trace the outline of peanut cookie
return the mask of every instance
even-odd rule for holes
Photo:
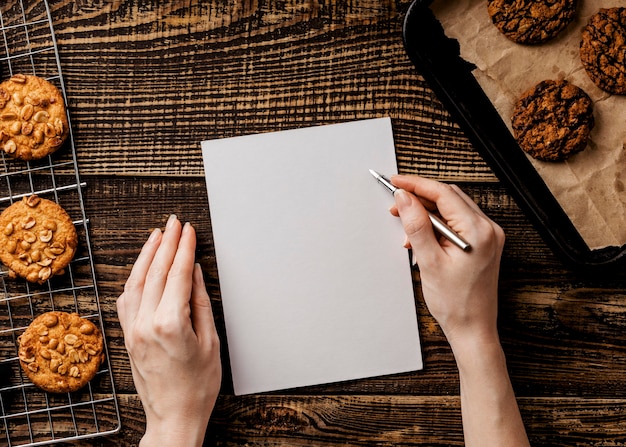
[[[11,205],[0,214],[0,259],[9,269],[9,276],[14,277],[19,276],[31,282],[43,283],[51,277],[62,273],[74,256],[78,241],[76,230],[70,217],[57,203],[41,198],[36,195],[30,195]]]
[[[69,135],[68,121],[63,97],[57,88],[49,82],[36,76],[17,74],[0,84],[0,148],[12,157],[26,161],[40,159],[60,148]]]
[[[513,41],[522,44],[536,44],[545,42],[553,38],[573,21],[576,10],[576,0],[546,0],[542,1],[532,0],[488,0],[488,12],[494,24],[500,32]]]
[[[514,135],[522,149],[536,159],[547,161],[558,161],[566,159],[571,155],[582,150],[587,146],[590,133],[594,126],[593,103],[587,94],[580,88],[564,80],[558,81],[547,80],[541,82],[521,96],[515,105],[512,120],[512,127]]]
[[[580,46],[580,56],[582,64],[591,80],[600,88],[610,93],[622,95],[626,94],[626,8],[618,7],[607,9],[601,9],[591,17],[582,32],[582,38]]]
[[[104,360],[104,353],[103,338],[101,332],[94,323],[75,314],[56,311],[51,311],[38,316],[18,339],[19,345],[18,355],[21,366],[28,378],[38,387],[46,391],[53,393],[73,392],[83,387],[94,377]]]

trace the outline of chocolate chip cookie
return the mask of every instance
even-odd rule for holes
[[[600,88],[610,93],[622,95],[626,94],[626,8],[618,7],[607,9],[601,9],[591,17],[582,32],[582,38],[580,46],[580,56],[582,64],[591,80]]]
[[[53,393],[73,392],[83,387],[95,376],[104,360],[104,347],[102,334],[96,325],[87,319],[81,318],[78,314],[53,311],[42,314],[35,318],[18,340],[19,344],[18,354],[21,367],[33,384],[46,391]]]
[[[576,9],[576,0],[546,0],[542,1],[532,0],[488,0],[488,12],[494,24],[500,32],[513,41],[522,44],[536,44],[545,42],[553,38],[571,23],[575,15]]]
[[[34,195],[30,195],[11,205],[0,214],[0,259],[9,269],[9,276],[13,278],[19,276],[31,282],[43,283],[53,276],[61,274],[74,256],[78,243],[77,232],[70,217],[61,206],[54,202]]]
[[[589,96],[580,88],[564,80],[557,81],[547,80],[541,82],[521,96],[516,103],[512,118],[512,127],[514,135],[522,149],[536,159],[547,161],[557,161],[564,160],[573,154],[583,150],[587,146],[590,133],[594,126],[593,104]]]
[[[51,83],[44,79],[30,75],[17,74],[0,84],[0,148],[6,153],[12,157],[26,161],[40,159],[60,148],[69,135],[69,126],[63,97],[58,89]]]

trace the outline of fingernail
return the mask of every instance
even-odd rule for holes
[[[166,228],[170,228],[177,219],[177,217],[175,214],[171,214],[168,219],[167,223],[166,224]]]
[[[403,209],[411,205],[411,198],[407,192],[401,189],[396,190],[396,191],[394,195],[398,208],[402,208]]]
[[[410,242],[407,236],[405,236],[405,238],[404,242],[403,247],[409,249],[412,247]]]
[[[148,239],[148,242],[153,242],[157,239],[161,232],[162,231],[158,228],[155,228],[150,235]]]

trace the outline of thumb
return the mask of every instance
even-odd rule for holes
[[[435,257],[441,249],[426,210],[421,202],[413,195],[399,188],[394,195],[399,216],[410,244],[413,250],[413,262],[419,264]]]

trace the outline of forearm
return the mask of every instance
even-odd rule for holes
[[[477,337],[468,337],[453,347],[459,371],[461,391],[461,404],[465,441],[468,447],[479,446],[483,447],[496,446],[529,446],[528,440],[508,374],[505,357],[498,339],[497,335],[481,339]]]

